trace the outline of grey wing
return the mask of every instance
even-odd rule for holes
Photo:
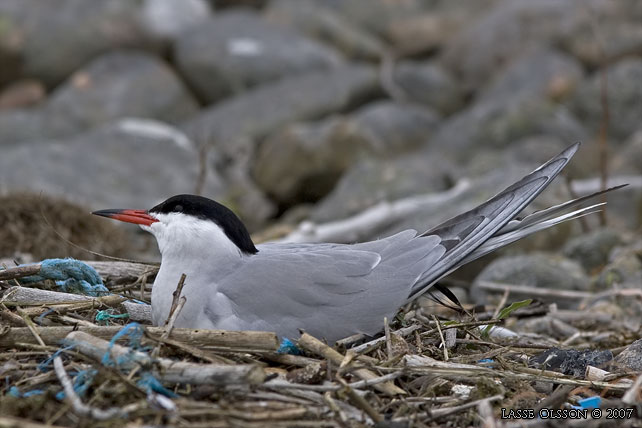
[[[416,231],[408,230],[382,240],[353,245],[325,244],[266,244],[259,247],[260,251],[239,269],[228,276],[218,290],[227,297],[246,328],[276,331],[280,335],[297,337],[299,328],[331,342],[355,333],[374,334],[380,330],[385,316],[392,317],[407,297],[412,287],[428,267],[443,256],[445,249],[439,245],[438,237],[416,237]]]
[[[566,165],[580,146],[576,143],[523,178],[484,203],[469,211],[451,219],[426,232],[422,236],[438,236],[442,245],[447,249],[444,256],[426,271],[411,293],[408,300],[412,300],[426,291],[438,280],[458,266],[471,253],[491,238],[531,202],[559,173]]]

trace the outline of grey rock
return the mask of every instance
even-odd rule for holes
[[[136,208],[148,208],[172,195],[182,193],[194,193],[199,171],[199,157],[191,142],[179,131],[165,124],[153,121],[124,120],[67,140],[36,141],[6,148],[0,158],[0,188],[3,192],[12,191],[29,191],[54,196],[58,195],[93,208],[127,207]],[[214,171],[208,171],[202,190],[203,194],[212,197],[220,197],[224,195],[222,183]]]
[[[421,106],[407,103],[402,104],[388,101],[380,101],[365,106],[350,116],[344,135],[339,137],[346,139],[346,143],[353,139],[362,140],[373,152],[383,156],[394,155],[415,148],[420,144],[429,139],[439,120],[439,115],[432,110]]]
[[[331,8],[339,15],[353,22],[356,26],[361,27],[377,35],[386,36],[391,23],[399,19],[406,17],[411,17],[423,12],[427,9],[428,2],[420,0],[411,0],[400,2],[392,2],[385,0],[370,0],[366,2],[359,0],[325,0],[324,5]]]
[[[381,201],[391,201],[419,194],[443,191],[452,185],[450,173],[452,169],[448,163],[435,158],[429,159],[412,154],[390,159],[363,159],[352,166],[340,180],[331,193],[314,206],[310,219],[320,223],[343,218],[356,214]]]
[[[614,358],[613,364],[613,369],[621,370],[642,371],[642,339],[639,339],[631,344]]]
[[[642,283],[642,260],[639,255],[642,254],[642,243],[639,242],[631,246],[621,248],[613,251],[609,264],[601,271],[597,281],[597,287],[600,289],[610,289],[615,286],[625,288],[639,288]]]
[[[385,27],[385,38],[389,40],[395,53],[401,56],[417,56],[430,54],[442,48],[464,28],[469,27],[497,2],[496,0],[480,0],[473,2],[434,2],[424,9],[411,14],[403,14],[392,18]]]
[[[189,28],[211,19],[211,10],[208,2],[204,0],[185,0],[178,2],[171,0],[144,0],[141,13],[143,23],[150,33],[160,38],[173,39]]]
[[[365,66],[356,65],[337,68],[322,72],[313,72],[298,76],[293,76],[255,88],[237,96],[221,102],[203,111],[182,125],[192,139],[200,144],[211,144],[216,146],[222,155],[230,159],[238,158],[240,150],[245,142],[267,136],[280,127],[298,121],[315,119],[334,112],[340,112],[381,94],[376,69]]]
[[[608,7],[608,0],[572,0],[560,2],[555,0],[542,0],[535,2],[527,0],[510,0],[496,3],[487,13],[482,15],[469,27],[462,31],[445,46],[443,58],[444,63],[462,79],[467,90],[482,87],[484,83],[497,74],[497,71],[523,52],[534,46],[552,46],[557,39],[573,34],[574,29],[592,19],[592,13]]]
[[[564,290],[588,290],[590,283],[580,264],[564,257],[543,253],[534,253],[526,255],[508,256],[501,257],[491,262],[476,278],[471,289],[471,295],[477,303],[484,303],[486,296],[484,291],[479,288],[479,282],[486,281],[528,286],[552,288]]]
[[[588,134],[566,107],[557,103],[570,93],[582,75],[582,71],[577,61],[556,51],[546,49],[534,48],[525,52],[502,70],[475,102],[446,120],[436,133],[432,143],[452,153],[459,159],[472,157],[469,150],[479,148],[482,141],[485,148],[504,149],[513,141],[526,137],[542,134],[560,138],[565,141],[582,141]]]
[[[20,111],[11,111],[0,113],[0,122],[3,126],[0,135],[0,143],[4,144],[39,138],[43,139],[70,136],[121,117],[137,117],[159,119],[173,124],[197,112],[197,104],[177,77],[168,66],[156,58],[143,53],[125,52],[114,52],[102,56],[94,60],[86,67],[75,72],[66,83],[57,88],[40,108]]]
[[[532,136],[545,135],[556,137],[568,142],[585,140],[589,136],[587,132],[578,121],[566,108],[545,100],[531,99],[509,99],[503,104],[494,102],[476,103],[446,119],[433,135],[430,143],[449,156],[460,161],[472,157],[483,148],[502,150],[509,146],[513,141]]]
[[[642,52],[642,27],[639,23],[642,19],[642,4],[635,0],[627,0],[615,2],[608,2],[597,9],[591,10],[591,19],[581,21],[579,25],[561,39],[560,44],[574,56],[593,68],[614,62],[627,56],[640,56]],[[599,27],[595,26],[595,22],[599,22]]]
[[[342,125],[344,118],[332,118],[318,122],[291,124],[264,140],[258,150],[252,173],[255,182],[273,199],[283,206],[288,206],[307,201],[317,201],[332,189],[343,172],[359,154],[366,150],[364,146],[335,144],[332,136]]]
[[[134,2],[127,0],[108,0],[96,2],[77,0],[40,1],[36,0],[7,0],[0,2],[0,21],[3,22],[1,40],[12,41],[18,58],[22,74],[42,80],[49,88],[57,85],[72,72],[94,57],[107,51],[122,48],[135,48],[157,52],[162,46],[153,35],[149,34],[141,23],[139,2]]]
[[[384,101],[371,104],[346,117],[335,117],[315,123],[294,124],[275,134],[262,143],[258,152],[254,168],[255,181],[269,194],[282,204],[289,206],[300,202],[315,201],[326,195],[334,186],[342,174],[352,163],[368,154],[388,158],[413,149],[427,137],[434,128],[438,117],[429,110],[413,105]]]
[[[583,77],[583,71],[580,63],[571,57],[549,48],[533,48],[523,53],[507,64],[505,68],[499,70],[496,78],[492,80],[491,84],[482,90],[477,102],[501,102],[508,98],[517,98],[521,99],[532,98],[561,100],[567,97],[572,92]]]
[[[185,32],[177,39],[174,50],[177,66],[201,99],[208,104],[232,94],[236,94],[248,88],[291,75],[335,67],[341,63],[341,58],[333,49],[285,28],[271,25],[255,13],[247,11],[231,11],[218,14],[212,20]]]
[[[632,134],[623,144],[621,148],[611,155],[609,170],[621,174],[642,174],[642,123],[640,129]]]
[[[372,34],[354,24],[322,3],[312,0],[278,0],[270,2],[265,14],[266,21],[293,28],[302,33],[323,43],[334,46],[349,58],[369,60],[379,60],[383,54],[384,48],[382,41]]]
[[[4,146],[23,141],[43,138],[47,135],[48,124],[47,119],[44,115],[40,114],[38,109],[14,109],[0,112],[0,146]]]
[[[608,263],[611,250],[622,242],[619,234],[614,230],[605,228],[599,229],[587,234],[576,237],[568,242],[564,248],[564,255],[580,263],[587,272],[591,272],[602,267]]]
[[[585,378],[586,366],[590,365],[599,368],[604,366],[613,360],[613,353],[609,350],[577,350],[571,349],[565,350],[557,348],[552,348],[533,356],[528,361],[528,366],[543,370],[551,370],[555,371],[578,378]]]
[[[640,119],[642,115],[642,110],[640,102],[642,98],[642,58],[624,59],[607,68],[609,85],[608,94],[610,120],[608,134],[617,141],[626,139],[634,132],[640,129]],[[591,131],[597,131],[601,125],[603,114],[601,99],[601,78],[599,70],[585,82],[581,84],[569,103],[571,108],[579,119],[584,122]]]
[[[394,79],[396,84],[403,89],[405,95],[409,100],[426,105],[436,110],[445,115],[449,115],[457,110],[463,105],[464,99],[464,94],[455,80],[448,72],[438,65],[430,61],[402,61],[396,67],[394,73]]]

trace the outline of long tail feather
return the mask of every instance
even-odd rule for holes
[[[444,256],[426,271],[407,300],[412,300],[432,286],[434,282],[450,271],[471,253],[494,235],[528,205],[559,173],[566,165],[581,145],[577,142],[517,182],[484,203],[469,211],[453,218],[426,232],[421,236],[436,235],[441,238],[441,243],[447,250]]]

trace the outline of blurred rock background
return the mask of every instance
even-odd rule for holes
[[[94,250],[143,259],[158,259],[154,246],[135,228],[126,229],[89,216],[89,210],[107,208],[147,208],[177,193],[198,193],[218,200],[236,211],[257,237],[271,235],[306,220],[319,224],[350,217],[382,201],[448,191],[462,179],[470,179],[468,190],[415,216],[394,220],[357,238],[371,239],[409,227],[424,230],[486,199],[575,141],[585,143],[565,173],[533,206],[538,209],[569,197],[570,189],[581,195],[599,187],[602,141],[608,148],[608,176],[614,181],[632,184],[609,197],[609,229],[601,229],[597,217],[556,228],[504,250],[505,257],[518,257],[479,277],[554,286],[556,279],[565,275],[570,288],[587,288],[586,276],[616,270],[622,283],[640,285],[639,232],[642,214],[642,3],[637,0],[480,0],[472,3],[441,0],[272,0],[268,1],[144,0],[1,0],[0,15],[0,257],[23,260],[68,255],[93,258],[49,242],[61,240],[53,229],[69,230],[68,239]],[[462,271],[459,276],[471,281],[489,259]],[[554,252],[556,257],[544,254],[517,256],[526,249]],[[604,274],[593,282],[603,285],[616,276]]]

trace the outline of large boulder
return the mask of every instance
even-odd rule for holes
[[[41,1],[37,0],[7,0],[0,2],[0,38],[10,46],[13,60],[11,64],[17,65],[22,75],[38,78],[51,87],[55,86],[75,70],[98,55],[115,49],[130,48],[158,51],[161,47],[159,41],[143,24],[140,13],[140,3],[127,0],[107,0],[96,2],[89,2],[82,0]],[[0,41],[0,46],[6,44]]]
[[[271,2],[265,12],[265,16],[268,21],[292,28],[310,37],[335,47],[348,57],[357,59],[378,60],[382,57],[385,47],[380,39],[366,30],[356,25],[323,3],[312,0],[278,0]]]
[[[352,65],[333,69],[326,71],[317,71],[289,77],[251,89],[244,93],[223,101],[202,111],[193,118],[184,123],[183,127],[191,138],[199,144],[207,144],[216,146],[223,156],[232,159],[238,158],[243,151],[243,144],[250,140],[254,140],[268,135],[280,127],[294,122],[319,118],[331,113],[344,111],[371,98],[378,97],[381,93],[376,68],[360,65]]]
[[[558,40],[571,36],[576,28],[594,19],[593,14],[609,7],[609,0],[569,0],[565,1],[549,0],[532,1],[528,0],[509,0],[498,2],[470,26],[459,33],[444,47],[443,62],[462,79],[466,88],[472,90],[482,87],[488,81],[503,67],[525,51],[533,47],[546,47],[554,46]]]
[[[416,195],[444,191],[452,185],[452,165],[436,157],[418,156],[414,153],[396,157],[391,159],[387,157],[378,159],[366,158],[354,164],[342,177],[331,193],[315,205],[311,213],[310,219],[319,223],[327,222],[348,217],[361,212],[377,203],[384,201],[393,202],[399,199]]]
[[[632,58],[617,62],[606,69],[607,77],[609,83],[608,90],[609,126],[608,133],[615,141],[627,139],[634,131],[642,129],[640,123],[642,115],[640,104],[642,97],[642,58]],[[578,118],[591,130],[595,132],[600,129],[603,120],[604,110],[601,100],[601,71],[596,71],[591,78],[581,84],[569,103],[571,108]]]
[[[464,102],[464,94],[458,83],[447,70],[432,61],[407,61],[398,62],[394,71],[394,81],[403,91],[405,97],[414,102],[420,103],[436,110],[445,115],[449,115],[461,108]]]
[[[97,58],[85,67],[75,72],[63,85],[59,86],[41,106],[28,110],[16,110],[0,113],[0,143],[4,144],[39,138],[53,138],[73,135],[119,118],[134,117],[157,119],[171,123],[175,123],[193,115],[199,106],[179,79],[165,63],[153,56],[140,52],[116,51]]]
[[[0,158],[0,187],[4,190],[42,192],[47,195],[58,196],[96,208],[148,208],[174,194],[195,192],[200,174],[199,154],[187,137],[178,130],[160,122],[127,119],[66,140],[35,141],[6,148]],[[222,183],[215,172],[210,170],[203,174],[205,178],[200,191],[207,196],[220,197],[224,195]]]
[[[341,63],[341,58],[332,48],[328,47],[286,28],[272,25],[255,13],[247,11],[231,11],[218,14],[211,20],[183,33],[175,43],[174,54],[178,67],[200,98],[208,104],[230,95],[239,93],[251,87],[292,75],[334,67]]]
[[[437,145],[458,159],[470,158],[474,154],[469,151],[484,147],[503,149],[516,140],[533,135],[543,134],[560,138],[566,141],[580,141],[585,139],[588,134],[575,117],[563,106],[558,103],[570,95],[582,76],[582,71],[577,61],[556,51],[545,49],[533,49],[525,52],[513,62],[506,66],[472,104],[448,118],[436,132],[431,143]]]
[[[345,117],[335,117],[318,122],[293,124],[274,134],[261,144],[253,170],[255,182],[282,205],[290,206],[298,202],[315,201],[326,195],[334,186],[345,170],[360,158],[372,156],[388,159],[414,148],[427,139],[436,126],[438,115],[420,106],[383,101],[368,105]]]
[[[475,279],[471,292],[472,297],[480,304],[486,303],[485,299],[486,294],[480,286],[482,282],[486,281],[498,283],[505,283],[511,285],[520,285],[549,288],[564,290],[588,290],[590,286],[590,281],[580,265],[576,262],[560,256],[543,253],[532,253],[527,255],[503,256],[491,262]],[[550,303],[559,303],[552,299]]]

